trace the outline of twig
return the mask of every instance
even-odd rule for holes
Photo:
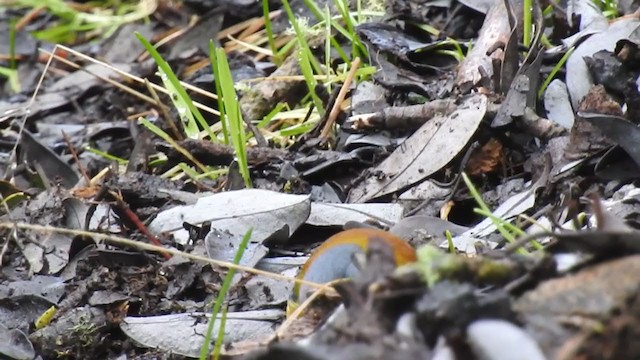
[[[12,222],[0,222],[0,228],[15,228],[45,233],[49,233],[53,232],[75,236],[83,236],[107,242],[113,244],[132,247],[144,250],[156,252],[165,252],[175,256],[181,256],[196,261],[204,262],[213,265],[226,268],[231,268],[256,275],[265,276],[273,279],[296,283],[307,286],[332,292],[332,288],[326,285],[305,280],[286,276],[279,274],[240,265],[225,261],[213,259],[180,251],[170,248],[166,248],[129,239],[117,236],[81,230],[60,228],[55,227],[32,224],[21,222],[16,223]]]
[[[144,234],[151,243],[157,246],[162,246],[162,244],[157,237],[154,236],[142,222],[139,218],[131,209],[120,194],[114,191],[108,191],[116,200],[116,204],[119,209],[123,211],[130,221],[135,225],[138,230]],[[163,251],[162,254],[167,260],[171,258],[171,255]]]
[[[323,144],[327,140],[339,113],[341,105],[344,100],[353,80],[358,69],[360,64],[360,58],[356,57],[351,64],[351,68],[348,73],[338,95],[330,112],[324,127],[320,135],[320,139]]]
[[[344,125],[354,130],[367,129],[367,128],[381,130],[412,129],[416,129],[434,117],[439,114],[450,115],[456,108],[455,101],[448,99],[444,100],[433,100],[424,104],[394,107],[389,107],[375,113],[363,114],[355,115],[350,117]]]
[[[38,50],[49,55],[51,60],[53,56],[58,60],[67,63],[67,62],[71,63],[70,66],[79,67],[79,65],[62,58],[54,54],[56,49],[62,49],[80,58],[93,63],[98,64],[110,69],[119,74],[131,80],[132,80],[144,85],[144,79],[126,72],[104,62],[98,60],[62,45],[56,45],[53,54],[43,49]],[[186,89],[215,100],[217,99],[217,95],[184,82],[180,81],[180,84]],[[194,101],[194,106],[202,110],[217,116],[220,115],[218,111],[202,104]],[[153,100],[147,96],[140,93],[126,86],[122,90],[132,93],[136,93],[143,96],[140,98],[145,98],[147,102],[154,104]],[[152,86],[155,90],[163,93],[169,95],[168,90],[156,84],[152,83]],[[112,85],[117,86],[121,84],[116,85],[110,82]],[[48,67],[49,65],[45,68],[45,72]]]
[[[91,181],[91,179],[88,175],[85,168],[84,167],[80,161],[74,146],[73,145],[70,139],[66,133],[66,132],[62,131],[62,134],[65,142],[73,158],[77,165],[79,170],[83,177],[87,185],[89,185]]]

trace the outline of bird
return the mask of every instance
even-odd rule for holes
[[[371,241],[376,238],[382,240],[393,249],[396,266],[402,265],[416,261],[416,251],[409,243],[387,231],[371,228],[355,228],[342,231],[330,237],[314,250],[312,254],[302,267],[297,276],[298,279],[324,284],[334,280],[353,277],[358,274],[359,270],[355,255],[362,255],[366,253]],[[308,297],[310,289],[297,283],[294,287],[292,296],[288,305],[293,308]]]

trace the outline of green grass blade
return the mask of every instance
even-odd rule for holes
[[[310,0],[303,0],[305,4],[317,19],[323,19],[322,22],[329,21],[336,30],[344,36],[352,43],[357,45],[361,53],[366,55],[361,55],[361,58],[365,59],[368,58],[367,51],[366,47],[362,43],[359,38],[354,32],[347,29],[339,24],[332,18],[326,18],[318,6],[314,1]],[[336,50],[341,47],[339,45],[336,41],[334,47]],[[344,14],[342,12],[340,17],[344,18]],[[345,63],[349,63],[349,60],[346,60]]]
[[[331,54],[331,50],[332,28],[330,22],[325,22],[324,33],[325,39],[325,43],[324,47],[325,53],[324,55],[325,59],[325,63],[324,65],[327,70],[326,78],[327,86],[327,92],[331,94],[331,86],[329,81],[331,77],[331,63],[332,59]],[[328,6],[325,6],[325,18],[330,18],[331,14],[330,15],[330,10]]]
[[[171,137],[170,135],[154,124],[149,121],[148,119],[144,118],[139,118],[140,123],[153,133],[164,140],[170,143],[170,145],[175,142]]]
[[[538,92],[538,98],[541,98],[544,94],[545,90],[556,75],[564,65],[575,49],[575,47],[571,47],[563,56],[553,68],[543,82]]]
[[[218,64],[215,47],[213,40],[210,40],[209,44],[210,56],[210,61],[212,65],[212,71],[214,75],[214,82],[216,90],[218,106],[218,109],[220,113],[219,120],[221,122],[222,130],[223,134],[224,144],[229,144],[229,138],[228,121],[224,106],[224,103],[222,99],[222,92],[220,83],[221,82],[217,80],[220,78]]]
[[[285,103],[279,103],[256,125],[259,129],[263,128],[269,124],[275,115],[276,115],[287,108],[289,106]]]
[[[219,293],[213,308],[211,320],[210,320],[208,325],[204,343],[199,358],[200,360],[204,360],[207,358],[209,351],[209,346],[211,341],[213,330],[217,316],[220,311],[223,302],[230,287],[232,279],[235,274],[235,269],[229,269],[224,279]],[[233,260],[233,264],[238,264],[242,257],[245,249],[251,237],[252,231],[251,227],[244,236]]]
[[[474,212],[478,214],[486,217],[491,219],[507,242],[512,243],[516,241],[518,237],[526,236],[526,232],[521,229],[515,225],[496,216],[492,213],[481,210],[476,208]],[[529,242],[536,250],[543,250],[544,246],[534,239]],[[525,248],[518,249],[518,253],[525,255],[529,253]]]
[[[210,169],[199,162],[185,149],[177,144],[177,143],[171,136],[161,129],[152,123],[148,119],[140,117],[139,120],[140,123],[153,133],[167,142],[172,147],[186,158],[196,165],[204,174],[210,171]]]
[[[116,162],[120,165],[124,165],[125,167],[128,163],[128,160],[124,159],[92,147],[91,146],[87,146],[86,145],[85,150],[107,159],[107,160]]]
[[[224,338],[224,330],[226,325],[226,321],[227,317],[228,307],[225,305],[222,310],[222,316],[220,321],[220,325],[217,338],[215,343],[214,348],[213,356],[214,360],[218,360],[220,356],[221,351]]]
[[[281,48],[278,52],[277,55],[280,59],[285,58],[288,53],[294,48],[296,43],[298,42],[297,38],[293,38],[283,46]]]
[[[344,63],[346,64],[350,63],[350,61],[348,57],[340,45],[335,37],[336,36],[330,36],[330,41],[333,47],[336,51]]]
[[[278,54],[278,50],[275,44],[275,38],[273,32],[271,20],[269,15],[270,11],[269,6],[269,0],[262,0],[263,12],[263,16],[265,23],[265,29],[267,37],[269,47],[273,54],[273,62],[278,66],[280,66],[282,62],[281,58]]]
[[[313,129],[317,123],[317,121],[306,121],[305,123],[293,125],[279,131],[279,135],[284,137],[301,135],[307,133]]]
[[[196,181],[199,175],[194,169],[185,163],[182,162],[178,164],[179,168],[191,179],[195,181]]]
[[[215,57],[218,77],[216,81],[219,85],[221,93],[217,95],[222,97],[222,102],[228,124],[229,137],[234,148],[240,172],[247,188],[251,188],[251,182],[246,152],[246,137],[242,115],[235,90],[231,73],[224,49],[215,48]]]
[[[199,136],[199,128],[193,113],[189,110],[188,106],[183,97],[180,96],[176,88],[170,80],[166,73],[160,67],[158,70],[160,78],[165,88],[169,93],[170,98],[180,117],[181,122],[182,122],[185,135],[191,139],[197,139]]]
[[[314,104],[319,114],[324,114],[324,108],[323,104],[321,100],[318,96],[316,92],[317,80],[315,79],[313,71],[311,66],[308,52],[303,49],[299,49],[299,60],[301,71],[305,79],[305,81]]]
[[[3,76],[7,78],[9,82],[11,89],[14,93],[19,93],[20,91],[20,85],[18,77],[18,73],[17,69],[13,69],[2,67],[0,67],[0,76]]]
[[[196,177],[196,180],[199,180],[203,178],[207,177],[214,180],[221,176],[222,175],[228,174],[228,168],[217,168],[219,169],[214,169],[204,173],[200,174]]]
[[[448,249],[450,253],[455,255],[456,254],[456,250],[454,245],[453,242],[453,238],[452,233],[448,230],[446,230],[444,234],[447,241],[448,247]]]
[[[482,197],[467,175],[463,172],[462,174],[463,180],[468,188],[470,193],[478,205],[480,209],[475,211],[481,212],[493,222],[497,229],[500,233],[507,241],[511,243],[515,241],[515,239],[505,228],[507,224],[511,225],[506,221],[495,216],[494,216],[492,212],[482,198]],[[522,254],[528,254],[527,250],[521,248],[517,251]]]
[[[310,63],[312,67],[317,74],[322,74],[322,70],[320,65],[317,60],[313,55],[305,38],[305,34],[299,24],[296,17],[293,12],[289,4],[288,0],[282,0],[282,4],[284,9],[287,14],[288,18],[294,29],[299,46],[302,51],[306,52]],[[324,18],[322,12],[319,12],[320,15],[316,15],[320,18]]]
[[[523,17],[523,42],[525,46],[529,47],[531,43],[532,37],[531,31],[532,25],[532,0],[524,0],[524,4],[523,9],[524,10]],[[541,31],[541,29],[536,29],[536,31]]]
[[[349,10],[349,6],[346,0],[333,0],[336,7],[342,16],[342,18],[345,23],[347,32],[348,32],[352,41],[352,49],[353,57],[359,57],[364,59],[368,58],[366,51],[363,54],[361,44],[355,30],[354,20],[351,16]]]
[[[9,40],[10,64],[10,69],[15,70],[17,69],[17,66],[15,52],[15,46],[16,30],[15,26],[17,21],[13,20],[12,19],[10,26]]]
[[[177,77],[168,64],[148,40],[143,37],[140,33],[136,32],[135,35],[149,53],[154,59],[158,67],[166,75],[167,81],[172,84],[177,95],[186,106],[188,111],[194,116],[201,128],[207,132],[212,141],[216,141],[215,135],[199,110],[195,106],[184,88],[180,83]]]

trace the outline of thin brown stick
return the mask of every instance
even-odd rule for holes
[[[85,68],[74,62],[57,55],[46,50],[41,49],[42,52],[51,56],[55,59],[77,70],[81,70],[86,72],[101,80],[122,90],[148,103],[155,104],[153,99],[137,91],[114,80],[104,76],[95,73]],[[119,73],[121,71],[114,67],[110,65],[107,67]]]
[[[195,255],[169,248],[165,248],[154,245],[136,241],[117,236],[81,230],[69,229],[25,223],[21,222],[16,223],[10,222],[1,222],[0,228],[12,229],[14,228],[35,231],[43,233],[57,233],[92,238],[114,244],[133,247],[138,249],[156,252],[165,252],[175,256],[181,256],[196,261],[200,261],[217,266],[262,276],[268,277],[273,279],[296,283],[318,289],[325,289],[325,291],[333,291],[332,288],[326,285],[286,276],[279,274],[240,265],[225,261],[208,258],[203,256]]]
[[[360,64],[360,58],[356,57],[352,62],[351,67],[345,80],[338,94],[334,103],[333,107],[330,112],[324,127],[320,135],[320,139],[323,143],[326,141],[334,125],[338,115],[340,111],[340,107],[345,98],[347,93],[350,88],[352,82],[358,69]]]
[[[218,32],[217,36],[215,37],[219,40],[225,39],[227,35],[231,34],[235,34],[245,30],[247,28],[257,19],[261,19],[264,21],[263,17],[255,17],[257,18],[252,18],[231,26]],[[269,18],[272,20],[282,12],[282,10],[274,10],[269,13]]]
[[[125,213],[129,220],[135,225],[138,230],[144,234],[151,243],[155,245],[160,247],[162,244],[158,238],[152,234],[139,218],[128,205],[120,194],[114,191],[108,191],[116,200],[116,206]],[[168,261],[172,256],[166,252],[161,253]]]
[[[87,185],[91,183],[91,179],[88,175],[77,154],[77,152],[70,139],[66,133],[66,132],[62,131],[62,134],[65,142],[73,158],[77,165],[79,170],[83,177]]]
[[[248,26],[241,32],[237,35],[237,39],[244,41],[247,36],[257,33],[260,29],[264,27],[265,23],[265,21],[264,17],[260,17],[258,18],[254,18],[254,20],[248,23]],[[229,34],[230,37],[233,34]]]
[[[30,10],[16,22],[15,26],[15,30],[18,31],[20,30],[30,23],[43,12],[46,8],[46,6],[39,6]]]
[[[144,84],[144,79],[116,68],[106,63],[91,57],[72,49],[62,45],[56,45],[56,47],[64,50],[80,58],[90,62],[104,66],[116,72],[121,75],[126,77],[141,84]],[[180,81],[180,84],[186,89],[215,100],[217,100],[217,96],[214,94],[184,82]],[[194,106],[200,109],[215,115],[219,115],[218,111],[194,101]],[[164,88],[158,85],[151,83],[155,90],[166,94],[170,93]],[[40,52],[49,53],[45,50],[39,49]]]
[[[181,29],[172,32],[165,36],[154,44],[154,48],[158,49],[170,42],[180,37],[195,26],[197,18],[194,15],[190,20],[187,26]],[[142,62],[146,60],[150,57],[150,53],[144,51],[141,55],[137,57],[136,62]]]

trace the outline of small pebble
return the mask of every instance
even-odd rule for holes
[[[444,338],[440,337],[434,349],[433,357],[430,359],[435,360],[456,360],[455,354]]]
[[[546,358],[535,341],[523,330],[517,326],[509,322],[501,320],[486,320],[478,320],[467,327],[467,340],[479,360],[545,360]]]

